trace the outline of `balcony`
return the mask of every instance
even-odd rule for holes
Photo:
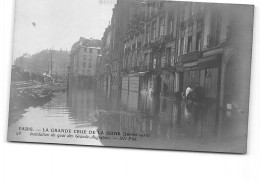
[[[184,63],[188,63],[193,61],[197,61],[199,58],[200,53],[198,51],[194,51],[192,52],[191,52],[187,54],[179,56],[179,57],[178,61]]]
[[[170,34],[166,35],[164,40],[167,42],[173,41],[175,39],[173,35],[174,34]]]
[[[135,72],[139,72],[139,66],[135,66],[131,68],[131,71]]]
[[[166,69],[170,67],[171,67],[170,63],[166,62],[162,62],[161,64],[161,68]]]
[[[122,68],[121,71],[121,73],[127,73],[128,71],[128,69],[126,68]]]

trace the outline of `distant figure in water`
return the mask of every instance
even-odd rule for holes
[[[194,98],[194,101],[199,103],[202,102],[203,98],[203,93],[202,89],[199,84],[200,83],[196,83],[195,88],[193,90],[194,96],[193,94]]]
[[[164,96],[166,97],[168,94],[168,85],[165,83],[164,82],[163,88]]]
[[[193,89],[189,86],[187,86],[185,93],[185,97],[188,98],[188,96],[192,90]]]

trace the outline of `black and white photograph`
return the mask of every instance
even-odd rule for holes
[[[180,151],[231,153],[246,154],[247,150],[251,66],[253,37],[254,5],[205,2],[149,0],[16,0],[15,5],[12,55],[8,129],[8,141],[15,142],[44,143],[112,147]]]

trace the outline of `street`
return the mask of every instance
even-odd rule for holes
[[[124,90],[120,91],[111,89],[108,93],[102,89],[85,89],[71,88],[68,94],[65,92],[56,93],[55,97],[44,105],[36,107],[30,107],[23,112],[18,121],[9,123],[9,139],[14,140],[30,142],[39,142],[106,146],[121,147],[152,148],[161,149],[211,151],[222,152],[226,151],[239,152],[244,151],[246,142],[247,123],[247,117],[246,113],[231,112],[218,110],[214,103],[200,106],[195,105],[190,107],[186,104],[185,100],[177,101],[172,98],[157,97]],[[112,133],[116,132],[122,135],[126,134],[129,135],[131,140],[113,139],[96,139],[86,140],[79,137],[74,139],[66,138],[60,139],[49,137],[40,137],[28,136],[18,137],[14,134],[18,127],[32,127],[35,129],[49,128],[76,129],[80,131],[89,130],[99,132],[108,132]],[[143,137],[130,137],[135,134]]]

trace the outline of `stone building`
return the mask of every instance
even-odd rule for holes
[[[111,82],[111,74],[109,64],[110,64],[111,50],[111,26],[109,25],[106,29],[104,33],[101,42],[102,40],[101,48],[102,56],[100,62],[97,63],[96,74],[97,82],[97,86],[106,90],[104,91],[108,91],[110,90]]]
[[[24,54],[24,55],[15,59],[14,64],[15,66],[19,68],[21,72],[28,71],[26,72],[31,72],[31,55],[27,54]]]
[[[136,98],[140,94],[167,97],[174,97],[178,96],[186,90],[187,86],[194,88],[197,83],[202,89],[204,98],[210,102],[216,102],[216,104],[224,108],[232,106],[231,108],[246,110],[245,102],[248,102],[250,70],[250,61],[252,33],[252,13],[253,6],[210,3],[188,2],[149,0],[140,1],[136,0],[119,0],[115,6],[110,26],[106,30],[102,40],[103,44],[103,48],[102,66],[98,67],[105,69],[98,75],[105,75],[104,82],[109,89],[115,87],[130,92],[137,93]],[[242,10],[246,15],[240,14]]]
[[[66,80],[67,78],[67,68],[69,65],[69,52],[59,49],[61,50],[44,50],[35,54],[31,55],[26,54],[20,57],[15,60],[15,65],[21,69],[21,71],[28,71],[28,72],[36,74],[41,75],[45,73],[52,76],[54,80],[55,79],[60,81],[61,80]]]
[[[101,42],[100,40],[88,39],[81,37],[80,37],[79,41],[73,44],[70,55],[70,80],[74,82],[71,83],[74,84],[78,86],[79,87],[93,87],[91,86],[95,83],[96,69],[96,64],[100,62],[99,61],[101,58]]]
[[[217,102],[217,104],[224,108],[233,108],[241,110],[247,110],[249,92],[250,74],[250,62],[252,33],[253,7],[249,6],[226,4],[204,3],[186,2],[179,5],[179,25],[177,29],[178,49],[176,68],[176,75],[179,79],[179,90],[184,91],[188,85],[193,87],[197,82],[203,90],[203,95],[206,99]],[[243,15],[239,12],[244,11]]]
[[[112,90],[120,91],[122,87],[122,79],[121,74],[124,56],[124,40],[127,30],[129,20],[131,11],[131,7],[136,4],[137,0],[118,0],[113,9],[113,14],[109,25],[106,29],[103,35],[102,42],[102,57],[101,61],[97,66],[97,77],[99,86],[103,86],[109,93],[111,89]]]

